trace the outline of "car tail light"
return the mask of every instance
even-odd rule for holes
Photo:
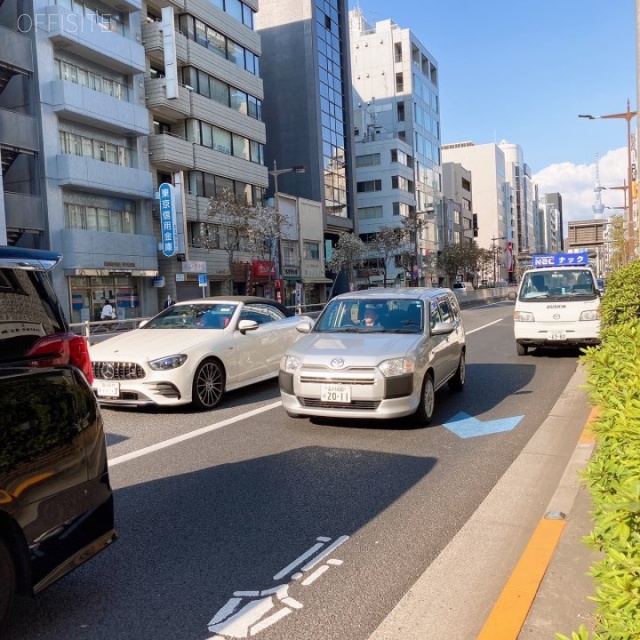
[[[87,344],[85,338],[72,333],[65,333],[44,337],[38,340],[28,352],[27,357],[34,358],[33,365],[41,367],[65,365],[71,365],[77,367],[85,375],[90,385],[93,381],[93,372]]]

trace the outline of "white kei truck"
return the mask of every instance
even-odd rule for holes
[[[530,348],[540,347],[560,347],[573,346],[582,347],[599,344],[600,318],[599,306],[601,293],[597,285],[596,276],[588,261],[588,253],[560,253],[547,255],[533,255],[531,266],[524,273],[517,292],[509,292],[508,299],[515,300],[514,321],[514,331],[517,354],[524,357]]]

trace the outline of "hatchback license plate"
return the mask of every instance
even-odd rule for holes
[[[95,385],[98,397],[111,398],[118,398],[120,394],[120,386],[118,382],[105,381],[101,380],[96,380]]]
[[[552,340],[566,340],[566,333],[564,332],[552,332],[550,336],[551,341]]]
[[[321,387],[321,401],[324,402],[347,403],[351,403],[351,387],[347,385],[329,384],[323,384]]]

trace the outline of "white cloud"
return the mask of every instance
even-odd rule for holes
[[[594,163],[577,165],[569,162],[553,164],[534,174],[533,181],[538,184],[540,194],[557,192],[561,194],[565,227],[564,231],[566,235],[568,221],[593,219],[594,215],[592,207],[596,200],[594,189],[596,182],[596,161],[594,157]],[[627,169],[627,149],[625,147],[608,152],[597,161],[601,187],[619,187],[626,183]],[[621,208],[624,204],[624,193],[621,188],[601,191],[601,201],[605,206]],[[605,209],[604,218],[623,211]]]

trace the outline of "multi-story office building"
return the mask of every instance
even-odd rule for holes
[[[45,235],[46,218],[43,194],[44,190],[43,172],[44,168],[37,103],[38,93],[36,67],[32,53],[33,37],[33,19],[30,3],[16,1],[0,3],[0,156],[1,162],[0,185],[0,244],[20,245],[35,248],[48,248],[48,239]]]
[[[348,9],[346,0],[260,0],[260,9],[256,21],[263,48],[261,71],[265,89],[264,117],[268,133],[266,149],[267,166],[276,170],[305,166],[305,173],[291,172],[279,176],[278,189],[283,192],[322,203],[325,243],[335,243],[340,232],[354,230],[356,225],[351,114],[351,78],[349,58]],[[305,284],[315,288],[324,287],[324,278],[304,278]]]
[[[154,306],[153,277],[158,275],[157,244],[151,225],[150,202],[153,193],[147,153],[148,117],[144,102],[143,74],[145,67],[145,57],[140,34],[140,0],[129,0],[98,4],[89,0],[35,0],[34,5],[35,45],[46,184],[47,222],[51,248],[63,252],[62,269],[55,270],[54,281],[70,303],[71,321],[96,320],[104,300],[109,299],[117,308],[119,318],[139,316],[146,309]]]
[[[515,277],[515,266],[511,256],[517,256],[516,237],[515,198],[512,186],[507,177],[512,175],[511,169],[507,170],[507,164],[504,151],[501,146],[493,143],[481,145],[477,145],[472,142],[442,144],[443,163],[458,163],[471,172],[473,183],[473,206],[477,219],[477,243],[480,248],[490,249],[504,256],[496,265],[497,269],[496,278],[500,280]]]
[[[178,255],[158,258],[163,277],[161,299],[169,294],[178,299],[202,296],[202,276],[207,275],[204,294],[229,293],[231,282],[235,293],[246,293],[249,282],[260,284],[270,277],[270,271],[243,250],[230,253],[233,231],[222,218],[207,216],[208,202],[229,193],[249,207],[262,206],[268,181],[264,152],[266,132],[263,116],[263,82],[260,76],[261,41],[254,27],[259,0],[148,0],[143,8],[145,15],[142,37],[147,59],[145,83],[146,104],[151,115],[149,149],[154,189],[164,183],[180,184],[184,196],[181,229],[185,234]],[[156,237],[161,238],[158,203],[153,206]],[[167,24],[163,24],[162,7],[174,8],[174,14]]]
[[[350,11],[351,64],[353,87],[354,119],[359,234],[367,240],[381,227],[406,225],[414,236],[410,243],[417,260],[413,266],[418,276],[414,280],[423,281],[422,271],[426,256],[434,254],[445,231],[440,150],[439,82],[437,61],[409,29],[402,29],[391,20],[378,21],[373,25],[366,21],[360,8]],[[388,265],[387,277],[393,279],[401,265]]]
[[[535,247],[535,253],[554,253],[562,251],[563,241],[562,199],[561,194],[556,192],[543,194],[538,199],[539,204],[538,211],[538,217],[536,221],[536,233],[537,243]]]
[[[445,231],[442,244],[445,246],[449,244],[472,244],[477,235],[477,218],[473,212],[472,175],[470,171],[458,163],[443,163],[442,167],[443,187],[443,227]]]

